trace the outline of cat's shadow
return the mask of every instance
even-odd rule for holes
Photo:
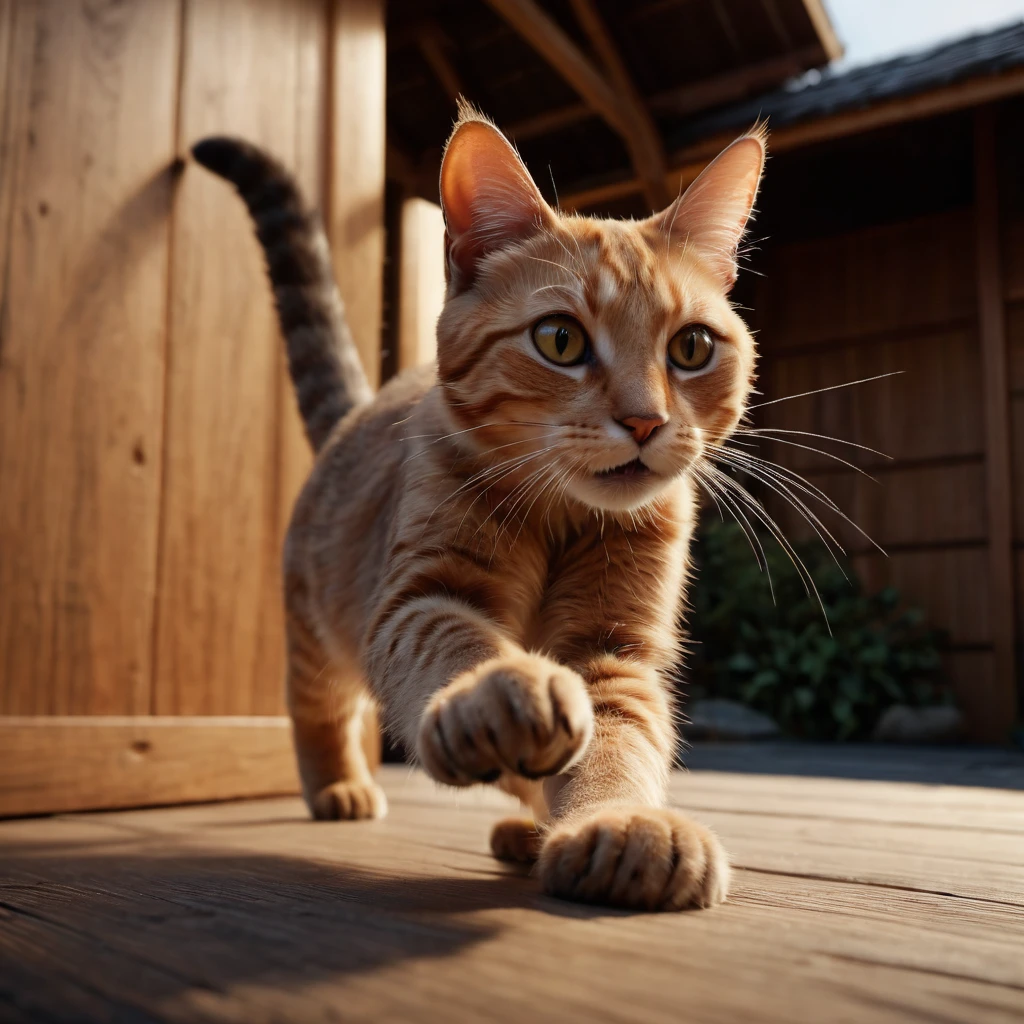
[[[198,986],[222,990],[243,982],[278,985],[371,972],[401,961],[452,957],[511,926],[509,920],[486,911],[506,909],[577,918],[620,914],[616,911],[567,903],[543,896],[528,870],[494,864],[493,873],[426,877],[386,870],[377,872],[275,854],[217,852],[198,848],[163,852],[153,837],[129,837],[104,844],[61,845],[60,851],[34,844],[4,844],[1,870],[7,911],[33,923],[41,946],[49,945],[47,921],[62,941],[62,971],[67,983],[116,992],[129,976],[131,987],[152,998],[169,999]],[[97,949],[110,955],[110,965],[104,968]]]

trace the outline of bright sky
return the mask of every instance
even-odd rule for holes
[[[904,53],[927,48],[934,44],[978,31],[983,31],[1024,19],[1024,0],[824,0],[827,10],[846,51],[844,58],[836,67],[844,68],[884,59]]]

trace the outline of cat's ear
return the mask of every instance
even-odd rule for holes
[[[703,258],[727,292],[736,282],[738,248],[753,208],[766,157],[766,132],[762,129],[739,139],[726,148],[693,182],[681,197],[651,220],[675,242],[693,247]]]
[[[462,285],[471,282],[479,262],[485,255],[512,242],[529,236],[554,219],[554,215],[513,147],[497,128],[466,104],[461,104],[459,120],[447,145],[441,166],[440,197],[445,219],[448,270]]]

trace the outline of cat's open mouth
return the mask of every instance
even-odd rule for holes
[[[624,464],[595,473],[596,478],[604,480],[621,480],[638,479],[653,476],[654,472],[638,458]]]

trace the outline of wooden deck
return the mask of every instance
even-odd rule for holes
[[[384,769],[392,814],[381,823],[310,824],[296,798],[140,811],[65,816],[0,823],[0,1021],[230,1021],[242,1023],[324,1021],[780,1021],[1022,1021],[1024,1012],[1024,759],[1010,755],[948,755],[939,777],[968,785],[785,775],[786,749],[763,748],[749,755],[752,772],[735,771],[743,750],[707,748],[690,759],[717,767],[676,777],[672,798],[718,829],[737,865],[732,901],[713,912],[636,916],[542,898],[528,875],[503,868],[486,853],[489,825],[508,803],[491,791],[445,792],[403,767]],[[922,755],[914,751],[901,770],[920,777]],[[840,756],[829,775],[853,774]]]

